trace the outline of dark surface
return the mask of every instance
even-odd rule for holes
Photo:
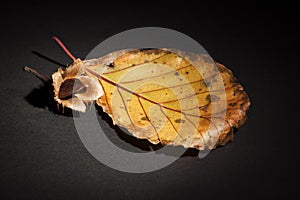
[[[7,197],[2,199],[35,199],[118,199],[148,199],[217,198],[227,197],[232,199],[250,197],[287,197],[298,194],[294,186],[299,185],[298,160],[299,162],[299,132],[296,121],[299,104],[297,95],[299,70],[299,32],[295,30],[299,23],[296,19],[296,6],[287,3],[264,5],[256,3],[204,5],[201,7],[188,3],[175,7],[164,8],[158,4],[148,6],[150,1],[140,2],[141,7],[120,5],[97,5],[84,2],[80,5],[46,4],[29,3],[25,6],[14,4],[1,6],[1,45],[0,52],[1,60],[0,83],[1,87],[0,181],[0,194]],[[71,62],[51,39],[51,35],[57,35],[62,39],[75,56],[83,58],[99,43],[112,35],[128,29],[146,26],[156,26],[174,29],[190,36],[203,45],[213,58],[228,66],[240,81],[249,95],[252,103],[249,113],[249,118],[245,125],[239,129],[235,136],[235,140],[227,145],[212,152],[203,159],[198,159],[192,154],[181,158],[169,166],[158,171],[144,174],[132,174],[119,172],[100,163],[91,156],[82,144],[76,132],[72,118],[56,114],[46,109],[48,94],[46,89],[41,89],[42,83],[34,77],[22,71],[23,65],[29,65],[46,74],[50,74],[56,70],[58,65],[49,61],[53,60],[64,65]],[[128,136],[116,135],[114,139],[126,142]],[[132,143],[140,142],[130,139]]]

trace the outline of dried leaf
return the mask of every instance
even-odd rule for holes
[[[171,50],[163,49],[145,49],[147,50],[120,51],[92,61],[84,61],[87,75],[94,79],[98,79],[104,93],[96,102],[111,116],[115,124],[125,127],[137,138],[147,139],[154,144],[160,143],[171,145],[181,145],[187,148],[191,147],[202,150],[206,148],[213,149],[218,145],[222,145],[232,139],[233,128],[242,125],[246,118],[246,112],[250,104],[249,98],[241,86],[233,76],[232,72],[221,64],[217,64],[206,55],[200,55]]]

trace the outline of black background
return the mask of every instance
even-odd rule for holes
[[[297,61],[299,56],[299,33],[296,29],[299,24],[296,5],[286,2],[266,4],[256,2],[224,3],[211,3],[169,2],[169,6],[163,6],[161,2],[143,1],[121,4],[116,2],[110,5],[106,5],[100,2],[93,3],[84,1],[65,3],[53,2],[49,3],[36,1],[22,5],[16,2],[1,6],[0,73],[1,112],[0,159],[0,194],[9,199],[23,198],[38,199],[117,199],[144,199],[220,198],[285,197],[298,195],[295,186],[299,185],[299,167],[296,163],[299,159],[299,140],[296,118],[298,103],[298,87],[299,65]],[[22,71],[23,65],[29,65],[41,72],[49,75],[57,69],[58,65],[33,53],[37,52],[62,64],[71,63],[50,37],[57,34],[74,54],[82,59],[99,43],[110,36],[129,29],[148,26],[165,27],[179,31],[195,39],[207,50],[214,59],[223,63],[232,70],[250,96],[252,104],[248,114],[249,118],[245,125],[236,132],[235,140],[224,147],[216,149],[203,159],[188,155],[181,158],[167,167],[151,173],[141,174],[122,173],[106,166],[94,159],[83,146],[76,132],[72,118],[55,114],[46,108],[47,91],[38,88],[43,84],[34,77]]]

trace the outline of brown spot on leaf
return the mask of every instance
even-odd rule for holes
[[[146,117],[145,116],[141,118],[141,120],[146,121],[151,121]]]
[[[207,107],[208,109],[209,104],[205,104],[207,105],[199,106],[199,109],[205,112],[207,112]]]
[[[112,68],[114,67],[114,62],[112,62],[106,65],[109,67]]]
[[[221,98],[217,96],[212,94],[208,94],[206,97],[206,100],[210,102],[212,101],[216,101],[220,99]]]
[[[238,104],[236,102],[232,102],[227,105],[232,106],[234,106]]]
[[[240,93],[240,88],[238,87],[234,89],[233,96],[235,96],[239,91]]]
[[[185,123],[185,120],[180,119],[176,119],[175,122],[178,123]]]

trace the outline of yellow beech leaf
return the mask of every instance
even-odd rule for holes
[[[96,103],[101,106],[112,118],[115,124],[127,128],[136,138],[146,139],[155,144],[160,143],[170,145],[181,145],[187,148],[195,148],[202,150],[206,148],[212,149],[219,145],[223,145],[233,137],[233,129],[243,124],[246,119],[246,112],[250,104],[249,98],[241,86],[234,77],[231,71],[222,65],[213,61],[209,56],[168,49],[144,49],[142,50],[125,50],[112,53],[98,59],[83,61],[86,75],[94,80],[98,81],[101,86],[104,95],[97,99]]]

